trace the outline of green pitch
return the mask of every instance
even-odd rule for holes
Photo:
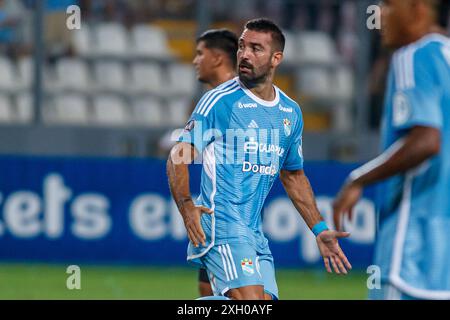
[[[66,286],[67,279],[71,275],[66,273],[67,265],[27,264],[19,264],[1,263],[0,268],[0,299],[189,299],[194,299],[198,297],[197,290],[197,273],[195,269],[188,268],[162,267],[114,266],[94,266],[80,264],[81,272],[81,290],[69,290]],[[277,269],[277,278],[281,299],[366,299],[367,292],[366,285],[367,275],[360,271],[352,271],[350,275],[346,276],[327,275],[324,270],[304,271],[306,270]]]

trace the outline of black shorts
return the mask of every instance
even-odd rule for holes
[[[209,280],[206,269],[202,268],[199,269],[199,274],[198,278],[199,282],[202,282],[209,283]]]

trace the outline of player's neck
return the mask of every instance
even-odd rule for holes
[[[276,94],[271,77],[267,77],[267,78],[264,82],[253,84],[248,84],[244,82],[243,83],[254,95],[263,100],[268,101],[272,101],[276,98]]]
[[[266,82],[256,86],[249,90],[255,95],[263,100],[267,101],[271,101],[275,99],[276,95],[272,82]]]
[[[407,44],[413,43],[418,41],[427,35],[436,33],[445,34],[446,32],[445,30],[437,25],[434,25],[434,24],[427,27],[422,28],[413,33],[409,38],[409,40]]]
[[[226,82],[236,77],[236,72],[232,70],[222,70],[219,72],[217,72],[216,77],[209,82],[209,84],[213,89],[221,84]]]

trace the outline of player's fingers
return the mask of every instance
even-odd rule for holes
[[[330,268],[330,263],[328,257],[325,257],[323,258],[325,267],[328,273],[332,273],[331,266]]]
[[[190,229],[192,228],[187,228],[187,232],[189,239],[195,247],[198,247],[198,244],[195,236],[192,230]]]
[[[340,274],[342,272],[340,272],[335,260],[333,256],[330,256],[330,260],[334,270],[336,274]]]
[[[341,260],[342,262],[343,260],[343,262],[347,268],[348,269],[352,269],[352,265],[351,265],[346,256],[340,248],[339,251],[338,255]]]
[[[202,206],[198,207],[201,209],[202,213],[206,213],[210,214],[214,213],[212,212],[214,211],[209,208]]]
[[[340,256],[334,256],[334,259],[339,268],[342,273],[346,275],[348,273],[344,265],[339,257]]]
[[[203,245],[205,245],[206,236],[205,235],[202,227],[201,226],[200,222],[195,222],[192,227],[192,230],[194,234],[196,237],[197,241]]]
[[[345,238],[350,236],[350,233],[348,232],[341,232],[339,231],[335,233],[335,237],[338,238]]]

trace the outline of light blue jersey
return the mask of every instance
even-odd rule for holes
[[[383,149],[396,148],[396,144],[413,126],[423,126],[437,128],[441,133],[441,149],[439,154],[405,174],[395,176],[382,185],[382,200],[376,246],[375,263],[381,267],[383,281],[393,285],[402,292],[413,297],[427,299],[450,299],[450,118],[450,40],[442,35],[431,34],[412,44],[398,50],[393,57],[389,74],[383,128]]]
[[[203,165],[200,195],[196,203],[212,209],[215,213],[202,215],[201,222],[207,238],[207,245],[196,248],[190,243],[188,249],[188,260],[195,263],[201,263],[200,259],[213,247],[233,243],[244,243],[250,245],[259,254],[270,254],[270,250],[262,229],[261,211],[266,198],[281,169],[298,170],[303,168],[302,139],[303,122],[300,107],[278,88],[274,86],[276,97],[273,101],[265,101],[257,97],[241,83],[237,77],[204,94],[178,141],[192,143],[203,157]]]

